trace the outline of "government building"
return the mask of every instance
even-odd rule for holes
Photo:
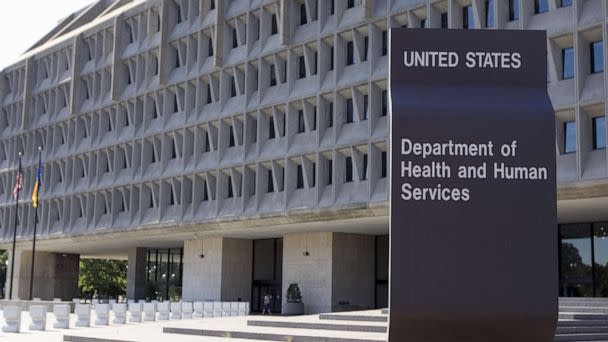
[[[33,297],[70,299],[77,296],[79,258],[108,258],[128,260],[127,298],[242,301],[251,302],[252,311],[260,311],[264,295],[272,296],[271,310],[279,312],[289,284],[298,282],[307,313],[387,307],[389,238],[387,153],[389,133],[388,53],[390,28],[483,29],[547,29],[548,64],[547,84],[556,115],[559,236],[561,296],[608,296],[608,206],[608,162],[606,146],[606,54],[603,41],[607,34],[608,7],[603,0],[101,0],[67,16],[0,75],[0,248],[11,250],[13,227],[17,223],[14,284],[13,298],[28,299],[33,230],[38,226]],[[44,168],[38,211],[33,208],[30,194],[35,180],[40,146]],[[18,211],[12,194],[21,152],[25,180]]]

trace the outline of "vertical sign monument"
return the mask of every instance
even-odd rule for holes
[[[549,342],[553,341],[557,317],[558,278],[555,161],[555,118],[546,87],[546,32],[538,31],[392,29],[390,40],[390,88],[392,113],[391,144],[390,309],[389,342]]]

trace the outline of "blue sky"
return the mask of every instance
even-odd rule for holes
[[[0,70],[16,61],[20,55],[55,26],[59,20],[67,16],[71,13],[94,2],[93,0],[5,0],[0,3]]]

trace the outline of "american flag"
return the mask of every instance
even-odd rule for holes
[[[18,171],[16,177],[15,181],[15,185],[12,193],[14,198],[17,199],[18,195],[22,188],[23,182],[23,175],[22,171]]]

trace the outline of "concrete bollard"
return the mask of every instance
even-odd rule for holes
[[[161,302],[157,304],[158,316],[157,320],[169,320],[170,318],[170,302],[166,301],[165,302]]]
[[[110,304],[96,304],[94,310],[95,308],[96,318],[95,325],[101,326],[104,325],[109,325]]]
[[[77,321],[75,322],[75,326],[80,327],[90,327],[91,323],[91,304],[76,304],[75,309],[75,313],[77,317]]]
[[[239,302],[238,313],[239,316],[245,316],[249,314],[248,309],[249,303],[247,302]]]
[[[21,325],[21,308],[17,306],[3,306],[3,311],[5,323],[2,327],[2,332],[8,332],[19,333]]]
[[[143,306],[143,311],[144,315],[143,317],[143,321],[156,321],[156,304],[154,303],[144,303]]]
[[[229,317],[231,314],[231,303],[229,302],[221,302],[222,312],[222,317]]]
[[[178,320],[182,319],[182,303],[180,302],[171,302],[170,305],[170,312],[171,310],[170,318],[174,320]]]
[[[222,317],[222,302],[216,302],[218,301],[214,302],[213,303],[213,317]]]
[[[238,316],[239,312],[239,302],[231,302],[230,305],[230,316]]]
[[[127,308],[127,304],[121,303],[116,303],[112,305],[112,310],[114,314],[113,324],[126,324]]]
[[[53,306],[53,310],[55,317],[56,321],[53,326],[56,329],[69,329],[70,313],[70,306],[67,304],[56,304]]]
[[[204,303],[202,302],[194,302],[193,305],[193,311],[192,318],[203,318],[204,316]]]
[[[63,300],[60,298],[53,298],[53,300],[51,301],[56,302],[60,302]]]
[[[193,318],[193,303],[191,302],[182,302],[181,310],[182,312],[182,319],[189,319]]]
[[[132,302],[128,304],[129,316],[129,322],[134,323],[141,323],[142,321],[142,304],[140,303],[134,303]]]
[[[29,327],[29,330],[37,330],[42,331],[46,330],[46,306],[42,305],[30,305],[29,310],[32,322]]]

